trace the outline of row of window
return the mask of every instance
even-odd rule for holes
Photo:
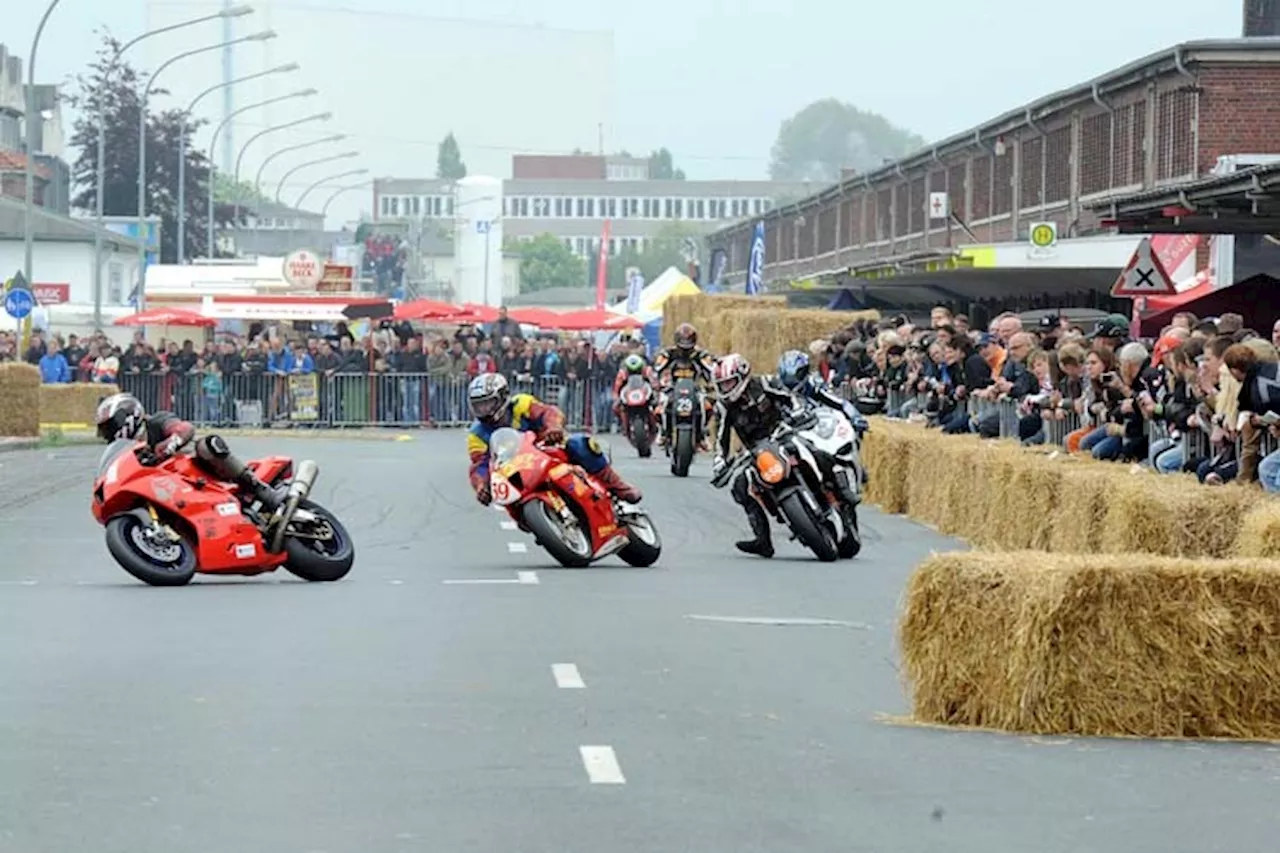
[[[315,223],[311,223],[305,220],[280,217],[264,217],[260,218],[250,217],[246,219],[246,229],[251,230],[300,230],[318,227]]]
[[[514,219],[537,218],[634,219],[667,220],[676,219],[709,221],[737,219],[765,213],[775,206],[769,198],[675,198],[523,196],[509,196],[503,198],[503,216]],[[409,196],[385,195],[380,197],[380,215],[384,217],[418,217],[437,218],[452,217],[454,212],[454,196]]]

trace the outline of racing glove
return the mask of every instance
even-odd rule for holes
[[[156,447],[155,452],[158,459],[162,460],[170,458],[176,454],[184,445],[183,437],[178,435],[174,435],[163,441]]]
[[[486,483],[476,492],[476,498],[481,505],[487,506],[491,504],[492,500],[491,488],[490,485]]]
[[[550,428],[543,433],[542,442],[548,445],[562,445],[565,441],[565,434],[562,428]]]

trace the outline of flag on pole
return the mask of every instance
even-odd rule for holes
[[[628,282],[628,294],[626,308],[627,314],[634,314],[639,312],[641,305],[641,296],[645,283],[644,275],[637,269],[634,268],[629,271]]]
[[[607,265],[609,253],[610,220],[606,219],[603,224],[598,260],[596,290],[596,310],[605,310],[607,287]]]
[[[756,224],[752,242],[746,281],[746,294],[753,295],[763,292],[763,273],[765,262],[765,227],[762,220]]]

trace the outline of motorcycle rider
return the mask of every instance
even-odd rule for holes
[[[790,420],[795,408],[794,399],[790,393],[752,374],[750,363],[741,355],[734,353],[723,357],[713,366],[712,379],[718,395],[716,453],[713,463],[713,480],[720,475],[728,464],[732,436],[736,434],[746,449],[770,436],[780,423]],[[769,518],[764,509],[750,493],[750,483],[747,471],[741,470],[730,483],[732,497],[746,513],[754,538],[736,542],[735,546],[742,552],[770,559],[774,555]]]
[[[489,373],[474,377],[468,388],[468,403],[475,420],[468,432],[467,445],[470,461],[469,479],[478,501],[487,507],[492,499],[489,472],[489,439],[496,430],[506,427],[535,434],[540,442],[551,445],[563,444],[571,462],[580,466],[601,482],[612,495],[627,503],[637,503],[642,499],[641,491],[624,480],[613,467],[598,440],[586,434],[575,434],[566,438],[563,413],[558,407],[544,403],[531,394],[511,394],[507,381],[501,374]]]
[[[807,354],[798,350],[791,350],[784,353],[779,360],[777,370],[777,379],[783,388],[807,402],[828,407],[844,414],[858,433],[860,439],[869,427],[869,423],[852,402],[844,399],[834,392],[827,383],[810,371],[810,360]]]
[[[239,459],[233,455],[224,439],[215,434],[195,440],[195,427],[171,412],[161,411],[148,416],[140,401],[131,393],[117,393],[101,400],[96,411],[97,435],[108,443],[115,440],[144,441],[158,462],[169,459],[195,441],[195,461],[202,470],[218,481],[233,483],[257,500],[269,511],[274,511],[283,503],[275,489],[263,482]]]
[[[622,421],[624,407],[621,398],[621,391],[632,376],[640,376],[647,381],[654,390],[655,396],[658,392],[656,374],[641,355],[633,353],[624,358],[614,380],[613,391],[614,403],[613,407],[614,413],[618,421]],[[657,432],[657,422],[652,405],[650,409],[651,427],[653,432]]]
[[[713,409],[712,402],[706,393],[706,386],[711,384],[711,376],[716,360],[708,351],[697,346],[698,331],[691,323],[681,323],[674,333],[674,346],[660,350],[654,359],[654,370],[659,379],[662,390],[666,393],[679,379],[691,379],[703,389],[704,413],[699,443],[707,449],[709,417]],[[674,416],[666,402],[664,394],[664,428],[659,438],[659,445],[665,445],[674,429]]]

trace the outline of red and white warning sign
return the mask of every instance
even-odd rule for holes
[[[1152,296],[1169,296],[1177,294],[1177,290],[1168,272],[1153,249],[1151,238],[1145,237],[1139,244],[1130,260],[1111,289],[1111,296],[1118,298],[1138,298]]]
[[[283,277],[291,286],[304,289],[314,289],[323,280],[324,270],[324,264],[315,253],[305,249],[301,249],[292,253],[283,260]]]

